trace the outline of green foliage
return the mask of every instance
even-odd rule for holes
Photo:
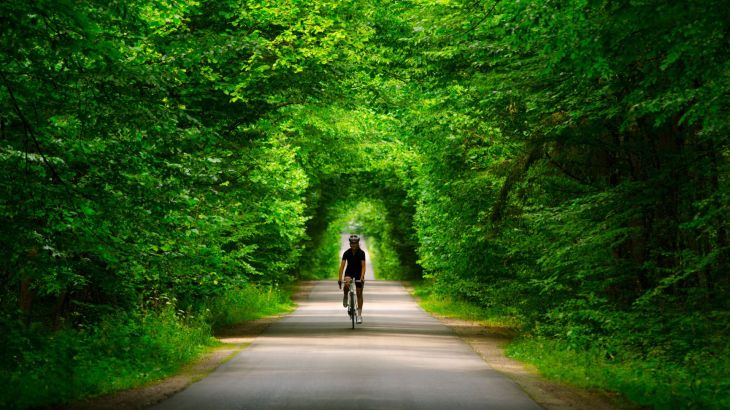
[[[686,357],[682,363],[653,359],[644,360],[619,352],[607,353],[604,349],[574,350],[561,341],[534,338],[519,340],[510,344],[507,350],[509,356],[534,363],[542,373],[552,378],[583,387],[609,389],[622,392],[625,396],[638,404],[660,409],[681,408],[723,409],[730,405],[730,387],[725,376],[730,368],[727,352],[702,356],[697,354]]]
[[[258,136],[256,124],[269,113],[264,111],[232,124],[225,118],[233,111],[246,111],[246,106],[235,106],[221,90],[228,81],[223,77],[200,79],[207,69],[224,63],[207,54],[237,36],[231,31],[214,38],[224,24],[237,27],[226,12],[216,13],[223,21],[202,19],[204,4],[147,5],[131,4],[121,9],[92,4],[74,6],[46,3],[30,6],[19,3],[6,4],[4,12],[21,16],[3,38],[3,101],[7,114],[2,119],[5,145],[0,162],[4,172],[19,178],[3,182],[3,271],[7,273],[5,306],[37,302],[23,312],[34,320],[84,322],[116,307],[130,308],[162,296],[178,298],[183,306],[200,304],[203,299],[222,293],[228,286],[240,286],[248,282],[276,282],[285,277],[298,261],[302,249],[294,245],[305,237],[304,193],[310,181],[299,165],[295,147],[274,130]],[[319,10],[281,11],[292,19],[309,18]],[[22,284],[28,292],[17,296],[13,290]],[[60,307],[51,313],[41,307],[55,303]],[[324,36],[341,32],[316,31]],[[198,31],[199,37],[190,38],[190,31]],[[209,51],[181,52],[183,48]],[[234,94],[243,96],[240,86]],[[105,41],[90,41],[101,36]]]
[[[85,3],[10,1],[0,6],[2,25],[0,85],[1,173],[10,177],[0,181],[0,303],[8,338],[17,340],[28,361],[16,355],[3,362],[3,368],[34,379],[16,397],[22,407],[33,387],[52,386],[37,399],[49,404],[128,385],[129,375],[159,367],[166,372],[194,355],[155,354],[157,347],[142,345],[157,363],[144,360],[115,376],[108,361],[122,360],[113,348],[82,359],[94,376],[81,376],[78,387],[56,382],[55,373],[71,367],[71,351],[90,351],[117,313],[130,333],[146,335],[146,322],[169,310],[191,314],[212,308],[206,322],[191,327],[193,332],[285,308],[277,286],[297,276],[313,210],[320,206],[318,194],[334,172],[318,166],[336,161],[319,153],[347,122],[328,124],[328,116],[346,117],[342,108],[318,109],[318,100],[338,98],[345,92],[334,85],[341,72],[351,69],[371,31],[361,14],[369,11],[358,2],[276,3],[237,2]],[[28,373],[25,369],[56,348],[60,357]],[[168,351],[201,344],[168,336]],[[120,349],[132,349],[140,357],[128,336],[117,334]],[[21,342],[52,337],[59,343]],[[115,387],[100,385],[97,379],[111,380]],[[159,327],[177,329],[172,321]]]
[[[104,317],[96,323],[53,332],[44,329],[38,324],[31,326],[19,326],[7,318],[0,322],[4,347],[1,359],[4,364],[1,376],[0,404],[5,408],[26,408],[65,402],[133,387],[174,374],[181,366],[197,358],[204,349],[214,344],[215,340],[211,335],[211,329],[292,310],[291,294],[279,287],[249,286],[245,288],[232,289],[210,301],[206,308],[191,313],[175,309],[174,300],[161,301],[165,308],[143,312],[119,313]]]
[[[689,355],[708,365],[727,342],[728,268],[727,214],[728,126],[728,50],[721,34],[727,29],[727,9],[719,0],[686,5],[655,2],[616,4],[596,2],[500,2],[424,1],[390,6],[398,14],[384,20],[377,42],[398,57],[384,69],[401,89],[377,107],[400,121],[402,139],[410,144],[416,158],[402,184],[414,206],[413,221],[419,262],[437,297],[477,306],[487,317],[496,310],[516,319],[526,334],[545,336],[579,353],[583,351],[630,355],[638,367],[664,364],[668,374],[692,374],[696,368],[681,360]],[[669,389],[662,400],[678,396],[690,403],[697,397]],[[719,372],[699,378],[717,383]],[[631,396],[637,398],[652,395],[650,388]],[[641,390],[612,383],[612,388]],[[384,81],[379,91],[389,90]]]
[[[314,218],[309,230],[312,239],[308,245],[307,255],[303,262],[303,269],[299,277],[306,279],[330,279],[336,277],[341,259],[341,235],[345,230],[348,220],[347,215],[341,203],[335,202],[324,207],[318,217]]]
[[[369,238],[378,273],[384,278],[429,278],[439,298],[473,304],[486,312],[505,312],[529,334],[553,338],[577,351],[621,351],[653,362],[689,366],[673,357],[692,357],[701,364],[727,343],[730,246],[728,239],[730,140],[728,9],[721,0],[671,4],[656,0],[617,4],[609,2],[338,1],[322,0],[307,2],[4,2],[0,7],[0,174],[0,235],[0,306],[8,333],[27,341],[43,335],[65,335],[68,346],[94,342],[72,329],[96,329],[118,311],[142,323],[133,312],[201,311],[214,305],[213,323],[228,323],[279,299],[261,299],[258,290],[274,288],[296,277],[332,277],[339,232],[353,218]],[[19,350],[31,355],[47,346],[34,342]]]
[[[378,279],[401,279],[405,277],[403,268],[397,254],[394,249],[395,246],[391,237],[392,230],[386,217],[388,214],[382,202],[373,199],[357,201],[354,199],[350,201],[338,201],[331,205],[327,212],[330,216],[325,219],[331,221],[321,234],[319,244],[307,258],[308,267],[304,271],[303,277],[321,279],[334,277],[338,269],[341,257],[341,233],[353,233],[361,235],[365,238],[370,260],[372,261],[374,271]]]
[[[354,227],[354,232],[364,235],[376,278],[388,280],[402,279],[407,276],[394,249],[396,245],[392,236],[393,229],[386,217],[387,213],[383,202],[370,200],[357,203],[345,214]]]
[[[336,276],[339,265],[341,244],[340,235],[343,230],[342,224],[334,223],[329,223],[325,231],[321,232],[317,241],[314,241],[310,246],[311,251],[307,253],[306,259],[303,263],[304,268],[301,272],[300,277],[304,279],[330,279]]]
[[[437,287],[427,281],[420,281],[415,284],[413,293],[418,299],[419,305],[429,312],[441,316],[476,322],[480,323],[482,326],[502,328],[509,332],[521,326],[520,320],[518,316],[518,311],[516,308],[507,306],[495,306],[486,308],[454,297],[451,292],[447,292],[441,287]]]
[[[251,286],[239,289],[232,289],[210,302],[208,310],[210,318],[208,322],[215,328],[276,314],[291,311],[293,307],[289,292],[285,291],[279,287],[271,286],[264,287]]]
[[[142,384],[174,373],[180,365],[196,357],[203,349],[215,341],[210,336],[210,328],[201,317],[183,316],[172,307],[168,307],[158,312],[128,314],[124,313],[105,317],[94,325],[50,333],[31,327],[20,327],[3,320],[3,354],[2,391],[0,395],[0,404],[5,408],[26,408],[64,402],[82,397],[102,394]]]

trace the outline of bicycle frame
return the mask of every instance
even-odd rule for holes
[[[347,311],[351,321],[353,330],[355,328],[358,306],[358,302],[356,292],[356,284],[362,282],[359,280],[355,280],[346,285],[349,286],[347,301],[348,301]]]

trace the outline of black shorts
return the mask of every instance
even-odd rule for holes
[[[363,289],[364,287],[364,283],[360,282],[356,282],[356,288],[359,289]],[[345,276],[345,278],[349,278],[348,277],[354,280],[359,280],[359,279],[349,276]]]

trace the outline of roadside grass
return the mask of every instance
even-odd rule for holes
[[[649,359],[627,351],[613,351],[609,354],[606,349],[599,346],[586,349],[578,349],[563,340],[532,336],[520,332],[521,324],[517,316],[508,310],[486,309],[464,301],[434,293],[428,283],[414,283],[414,295],[423,309],[436,315],[477,322],[487,327],[497,327],[511,329],[507,333],[517,336],[507,346],[505,353],[509,357],[534,365],[544,377],[580,387],[619,392],[637,405],[660,409],[730,409],[730,357],[726,354],[709,355],[698,353],[673,362],[657,358]]]
[[[210,302],[209,309],[211,318],[209,321],[214,329],[219,327],[272,315],[291,312],[295,306],[291,299],[292,289],[286,289],[276,286],[250,286],[245,288],[230,291]]]
[[[528,338],[524,337],[513,341],[508,346],[506,352],[509,357],[531,363],[537,367],[542,374],[548,378],[565,382],[584,388],[597,388],[619,392],[632,401],[643,406],[650,406],[657,409],[730,409],[730,360],[727,356],[713,358],[709,358],[697,363],[673,363],[657,359],[644,359],[625,354],[623,358],[611,357],[607,355],[605,349],[595,348],[584,350],[575,350],[562,341],[534,337]]]
[[[209,326],[199,320],[183,320],[172,307],[163,311],[109,316],[92,328],[68,329],[53,333],[40,333],[31,329],[18,330],[12,336],[14,346],[9,346],[15,353],[11,370],[4,366],[0,391],[0,407],[17,409],[59,404],[141,385],[173,373],[183,364],[195,358],[208,346],[214,343]]]
[[[233,290],[211,302],[207,310],[195,315],[168,307],[162,310],[110,315],[92,327],[82,327],[54,332],[40,332],[40,326],[20,326],[6,321],[0,324],[3,362],[0,371],[0,408],[21,409],[58,405],[143,385],[175,374],[184,366],[194,361],[204,353],[219,347],[220,343],[212,335],[212,328],[291,311],[294,305],[290,298],[290,291],[279,288],[250,286],[246,288]]]
[[[502,328],[509,329],[513,332],[520,327],[520,321],[516,315],[507,309],[487,309],[465,301],[457,299],[451,296],[436,293],[433,288],[424,282],[415,282],[410,284],[413,286],[413,295],[417,298],[418,302],[423,309],[430,313],[440,316],[476,322],[483,326],[497,328]]]

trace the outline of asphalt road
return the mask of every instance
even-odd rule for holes
[[[342,303],[342,294],[334,280],[317,282],[308,297],[294,313],[274,323],[246,349],[207,377],[154,407],[156,409],[440,409],[541,409],[515,383],[492,370],[475,352],[444,325],[421,310],[399,282],[371,281],[366,282],[363,315],[364,323],[353,329]]]

